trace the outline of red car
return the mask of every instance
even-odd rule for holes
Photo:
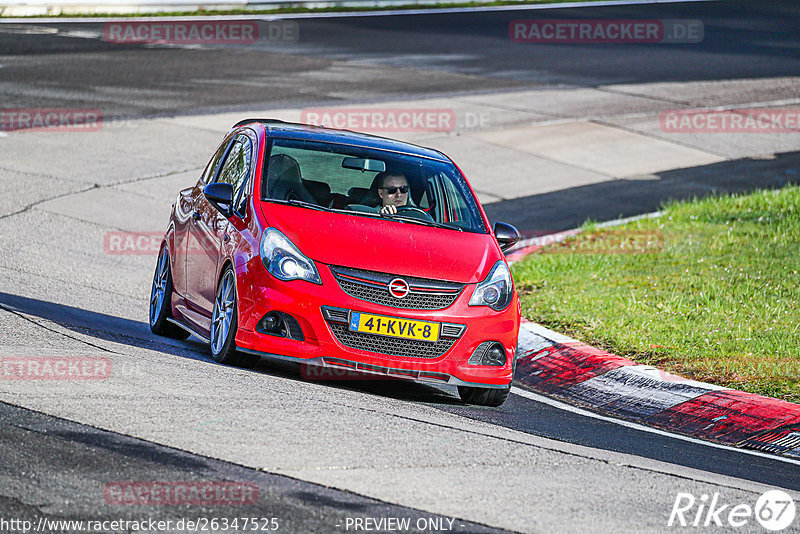
[[[510,391],[520,319],[520,305],[503,252],[520,238],[512,226],[498,222],[493,228],[459,168],[441,152],[397,141],[351,132],[254,118],[234,125],[194,186],[178,193],[157,263],[150,300],[150,328],[156,334],[185,339],[191,333],[209,343],[214,361],[242,365],[262,356],[380,376],[456,385],[465,403],[499,406]]]

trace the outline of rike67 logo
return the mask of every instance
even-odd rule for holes
[[[724,503],[717,492],[712,495],[704,494],[697,498],[689,493],[678,493],[671,512],[667,525],[678,527],[719,527],[731,528],[747,527],[748,532],[756,527],[751,520],[755,519],[767,531],[782,531],[793,523],[796,513],[796,506],[791,496],[782,490],[769,490],[757,498],[754,507],[747,503]]]

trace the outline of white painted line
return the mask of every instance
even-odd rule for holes
[[[520,396],[572,413],[622,426],[628,428],[692,443],[709,447],[741,453],[800,466],[800,460],[796,460],[755,450],[733,447],[669,432],[628,421],[605,416],[541,395],[513,386],[511,392]]]
[[[58,32],[58,35],[61,36],[73,38],[94,39],[99,39],[102,37],[102,33],[100,32],[81,30],[71,30],[73,31]]]
[[[639,5],[712,2],[719,0],[606,0],[594,2],[566,2],[554,4],[526,4],[506,6],[467,7],[459,8],[442,8],[349,12],[342,12],[278,14],[228,15],[161,17],[126,17],[34,17],[0,18],[0,24],[26,22],[73,23],[123,21],[135,22],[168,20],[173,21],[195,20],[204,21],[241,20],[266,20],[344,18],[407,15],[448,14],[496,11],[519,11],[555,9],[569,9],[593,7],[607,7]],[[3,4],[7,8],[16,4]],[[171,5],[168,9],[174,9],[178,6]],[[25,4],[35,8],[35,4]],[[71,5],[67,2],[60,2],[66,5]],[[240,7],[241,3],[231,7]]]

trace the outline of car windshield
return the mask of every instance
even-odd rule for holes
[[[393,218],[402,221],[478,233],[487,233],[476,200],[461,174],[452,163],[388,151],[313,141],[282,139],[273,139],[261,188],[262,200],[290,203],[310,208],[349,212],[355,215]],[[397,213],[381,213],[383,205],[393,202]]]

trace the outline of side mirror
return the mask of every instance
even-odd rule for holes
[[[502,251],[506,251],[515,245],[521,238],[520,234],[516,228],[508,223],[498,222],[494,226],[494,233]]]
[[[233,185],[226,183],[221,183],[217,182],[208,184],[203,190],[203,193],[206,198],[213,206],[227,217],[231,216],[233,208]]]

